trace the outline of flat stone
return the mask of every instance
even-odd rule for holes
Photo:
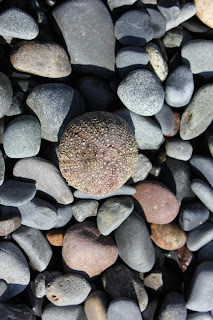
[[[212,294],[213,288],[213,261],[206,261],[198,265],[192,278],[188,289],[188,298],[186,304],[187,309],[200,312],[204,312],[211,311],[213,308],[213,298]]]
[[[27,40],[31,40],[37,37],[39,33],[39,28],[36,22],[29,14],[18,8],[9,8],[1,13],[0,18],[0,35],[3,36],[6,40],[9,39],[15,38]]]
[[[183,230],[185,231],[189,231],[199,226],[208,220],[209,214],[209,210],[200,202],[192,202],[194,203],[190,203],[186,204],[182,207],[181,208],[179,216],[179,223]]]
[[[49,303],[44,309],[42,315],[42,320],[87,320],[83,307],[81,305],[67,306],[59,307],[61,306],[56,306],[51,303]]]
[[[187,320],[211,320],[213,319],[211,313],[209,312],[192,312],[194,313],[190,313],[187,317]]]
[[[33,110],[38,117],[40,121],[41,125],[41,136],[42,138],[52,142],[58,142],[60,138],[62,133],[70,121],[77,116],[83,114],[85,110],[84,104],[83,100],[77,91],[69,86],[64,84],[58,83],[49,83],[47,84],[43,84],[36,87],[31,91],[27,98],[26,102],[29,107]]]
[[[148,52],[149,56],[150,63],[155,73],[162,82],[166,79],[167,76],[169,71],[168,69],[168,65],[164,56],[162,52],[158,46],[154,43],[150,42],[146,45],[146,51]]]
[[[22,159],[17,162],[13,168],[13,172],[14,176],[21,178],[27,178],[25,179],[35,180],[37,190],[42,191],[54,198],[58,203],[66,205],[73,202],[73,196],[71,191],[62,177],[60,171],[50,162],[46,160],[39,157],[31,157],[33,158]]]
[[[113,9],[122,7],[123,6],[130,5],[134,4],[137,0],[107,0],[107,3],[111,11],[113,11]]]
[[[204,246],[199,250],[197,258],[198,260],[198,262],[209,261],[213,261],[213,241],[210,242]]]
[[[0,72],[0,85],[1,89],[0,94],[0,118],[3,118],[6,114],[9,109],[10,109],[12,102],[13,95],[13,91],[11,83],[9,79],[4,73]]]
[[[189,66],[193,74],[198,74],[204,77],[210,78],[213,74],[213,58],[211,54],[211,53],[213,49],[213,41],[211,40],[200,39],[202,40],[195,39],[197,40],[192,40],[188,42],[182,47],[181,52],[182,59],[183,63]]]
[[[116,196],[118,197],[113,197],[106,200],[100,207],[98,211],[97,218],[97,225],[98,229],[102,235],[106,236],[119,227],[132,212],[134,208],[134,203],[131,197],[127,196]]]
[[[136,191],[133,197],[140,203],[142,207],[147,220],[149,223],[164,224],[168,223],[174,220],[177,215],[179,211],[179,205],[178,201],[172,192],[164,185],[160,183],[152,181],[142,181],[144,182],[139,182],[135,185]]]
[[[118,41],[123,45],[128,46],[142,46],[146,44],[148,42],[153,39],[154,34],[154,30],[152,26],[150,16],[145,11],[139,10],[129,10],[120,17],[115,23],[115,36]]]
[[[81,276],[79,275],[74,274],[70,274],[68,275],[63,275],[56,278],[47,284],[46,289],[46,296],[54,305],[59,306],[63,306],[76,305],[80,304],[85,301],[91,290],[91,287],[88,281]]]
[[[95,290],[97,291],[93,291],[87,298],[84,304],[84,307],[86,315],[88,320],[108,320],[107,315],[107,297],[104,291],[103,291]]]
[[[196,11],[196,9],[195,5],[191,2],[186,2],[188,3],[182,3],[184,4],[180,5],[180,12],[176,19],[172,21],[173,20],[168,21],[166,24],[166,31],[167,31],[174,28],[178,26],[195,15]]]
[[[211,28],[213,28],[213,4],[211,0],[195,0],[195,3],[194,1],[197,10],[196,14],[199,19],[206,25]]]
[[[175,125],[174,116],[174,114],[170,106],[168,106],[165,102],[164,104],[160,111],[156,114],[155,113],[155,117],[160,125],[163,135],[168,135],[172,133],[174,129]]]
[[[52,255],[52,251],[51,247],[45,237],[41,231],[37,229],[24,226],[22,226],[12,234],[13,238],[24,251],[27,255],[29,259],[30,263],[30,266],[34,269],[41,272],[42,271],[46,269],[51,259]]]
[[[163,88],[154,74],[147,70],[135,70],[126,76],[123,81],[119,84],[118,88],[117,93],[122,102],[129,110],[134,112],[137,114],[144,116],[150,116],[155,114],[160,111],[163,105],[164,99],[164,92]]]
[[[28,306],[23,304],[18,304],[12,303],[14,304],[4,303],[0,303],[0,312],[2,319],[7,320],[15,319],[18,320],[34,320],[34,316],[33,316],[32,312]]]
[[[188,233],[187,240],[187,247],[192,251],[197,251],[204,246],[209,243],[213,240],[213,225],[212,223],[207,221],[208,222],[206,222],[200,226],[199,226]]]
[[[40,149],[41,139],[41,127],[39,121],[34,117],[30,115],[23,115],[17,117],[9,123],[5,131],[3,141],[3,145],[6,155],[11,158],[20,158],[31,157],[37,155]]]
[[[150,17],[152,26],[154,30],[154,34],[153,38],[156,39],[160,38],[165,35],[166,29],[166,22],[162,14],[157,10],[153,8],[146,7],[146,9]]]
[[[105,237],[101,235],[97,228],[95,222],[87,222],[83,221],[85,222],[75,224],[68,229],[65,234],[63,243],[62,254],[64,260],[68,267],[74,270],[83,271],[91,277],[98,275],[113,264],[114,264],[116,260],[118,255],[117,248],[113,240],[110,236]]]
[[[175,138],[168,138],[165,143],[166,153],[169,157],[184,161],[188,161],[191,158],[193,150],[192,144],[188,141],[185,141],[179,138],[173,137]]]
[[[191,187],[193,191],[196,195],[207,208],[212,212],[213,212],[213,190],[208,184],[203,181],[199,179],[194,179],[191,184]]]
[[[133,195],[135,192],[135,188],[131,186],[127,185],[123,185],[123,186],[115,191],[108,194],[104,196],[96,196],[85,193],[79,190],[74,191],[74,197],[84,199],[91,199],[100,200],[108,198],[113,196],[122,195]]]
[[[113,300],[110,304],[107,312],[108,318],[108,320],[127,320],[132,318],[133,319],[142,320],[142,316],[138,305],[133,301],[131,299],[123,298],[118,298],[120,299]]]
[[[4,294],[0,298],[1,302],[6,300],[17,295],[21,292],[26,288],[30,281],[30,272],[28,264],[23,254],[19,248],[14,244],[8,241],[1,241],[0,246],[0,278],[4,280],[7,284],[7,289]]]
[[[172,319],[186,320],[187,312],[186,306],[185,303],[183,296],[176,292],[169,292],[165,297],[161,305],[161,307],[158,315],[158,319],[161,320],[165,320],[169,319],[169,316]]]
[[[158,10],[159,10],[164,17],[166,21],[170,22],[171,21],[175,21],[178,17],[180,13],[179,1],[177,0],[158,0],[157,5]]]
[[[35,196],[32,200],[20,206],[18,206],[21,216],[21,220],[23,225],[41,230],[48,230],[53,228],[56,222],[57,218],[57,213],[55,207],[49,203]]]
[[[114,26],[108,10],[102,2],[98,0],[74,0],[70,1],[67,1],[53,9],[53,15],[61,31],[66,43],[67,48],[72,64],[73,70],[76,72],[90,73],[102,76],[110,76],[114,70],[115,66],[115,43]]]
[[[122,224],[119,228],[116,229],[114,233],[116,242],[118,247],[118,252],[121,259],[131,268],[139,272],[147,272],[151,270],[154,264],[155,259],[155,255],[154,248],[150,239],[148,231],[145,223],[143,219],[134,211]]]
[[[21,218],[19,212],[13,207],[3,206],[1,207],[0,226],[0,236],[6,236],[11,233],[17,229],[21,226]]]
[[[192,155],[194,156],[190,159],[190,163],[194,169],[197,169],[208,181],[211,185],[213,188],[213,161],[211,158],[202,156],[200,155]]]
[[[138,160],[137,165],[135,170],[131,176],[128,182],[129,183],[131,184],[134,183],[145,180],[147,177],[149,173],[152,168],[152,164],[147,157],[142,154],[138,154]]]
[[[36,192],[36,188],[34,183],[22,182],[14,180],[6,180],[2,186],[0,188],[0,204],[7,206],[11,206],[15,207],[19,206],[28,202],[35,196]]]
[[[71,72],[71,66],[67,55],[65,50],[58,44],[54,43],[50,43],[38,41],[32,41],[28,42],[24,41],[25,42],[18,43],[14,48],[14,50],[10,57],[10,60],[14,68],[19,71],[29,73],[31,74],[49,78],[60,78],[68,76]]]
[[[71,219],[73,214],[72,209],[72,205],[68,205],[70,204],[66,205],[57,205],[57,218],[53,228],[60,228],[65,226]]]
[[[156,245],[161,248],[165,250],[176,250],[182,247],[186,242],[186,235],[184,231],[180,228],[178,224],[174,223],[169,223],[171,224],[158,225],[160,224],[151,224],[151,238]]]
[[[99,204],[98,201],[94,200],[79,200],[73,204],[72,209],[74,218],[79,222],[83,222],[86,218],[94,216],[97,216],[98,208]]]
[[[180,135],[183,140],[189,140],[194,138],[198,136],[204,132],[211,123],[213,115],[213,108],[212,104],[213,94],[213,84],[207,84],[198,89],[182,115],[180,125]],[[203,47],[203,51],[207,51],[204,49]]]
[[[49,242],[52,246],[61,247],[62,247],[63,243],[64,230],[59,228],[55,228],[55,229],[50,230],[46,232],[46,237]]]
[[[166,33],[163,39],[163,42],[166,48],[178,48],[182,45],[188,41],[192,39],[191,34],[185,30],[184,29],[174,28]]]
[[[168,105],[172,106],[173,107],[182,107],[186,105],[190,102],[194,89],[194,84],[193,75],[189,67],[187,66],[182,65],[178,67],[168,76],[166,83],[165,94],[165,99]]]

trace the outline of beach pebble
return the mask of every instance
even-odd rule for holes
[[[128,182],[129,183],[131,184],[134,183],[145,180],[149,173],[152,168],[152,164],[146,156],[142,154],[138,154],[138,160],[137,165],[135,170],[131,176]]]
[[[161,320],[166,320],[170,318],[172,319],[185,320],[186,320],[187,312],[187,311],[184,299],[179,293],[175,292],[169,292],[165,297],[161,305],[161,307],[158,315],[158,319]]]
[[[204,246],[199,250],[197,258],[198,260],[198,262],[209,261],[213,261],[213,241],[210,242]]]
[[[3,118],[6,114],[10,108],[12,103],[13,95],[13,91],[11,83],[9,79],[4,73],[0,72],[0,88],[1,86],[0,95],[0,118]]]
[[[19,229],[14,232],[13,231],[12,237],[24,251],[27,255],[29,259],[30,263],[30,266],[34,269],[41,272],[42,271],[46,269],[51,259],[52,255],[52,251],[51,247],[45,237],[41,231],[37,229],[24,226],[21,226]]]
[[[173,131],[169,134],[163,134],[168,137],[172,137],[176,135],[179,131],[180,125],[180,113],[176,111],[175,110],[173,114],[174,116],[174,127]]]
[[[166,21],[175,21],[179,15],[180,13],[179,1],[177,0],[158,0],[157,5],[158,10],[159,10],[164,17]]]
[[[209,243],[213,240],[213,223],[207,221],[203,224],[192,230],[188,233],[187,240],[187,247],[192,251],[197,251],[204,246]]]
[[[23,41],[25,42],[18,43],[14,49],[10,57],[11,62],[14,68],[19,71],[24,72],[43,77],[54,78],[60,78],[68,76],[71,72],[71,66],[66,51],[58,44],[52,42],[50,43],[38,41],[29,41],[31,42]]]
[[[166,24],[166,31],[167,31],[174,28],[178,26],[182,23],[194,16],[196,12],[196,8],[194,4],[191,2],[187,2],[180,5],[180,12],[176,19],[172,21],[173,20],[168,21]]]
[[[185,231],[189,231],[199,226],[208,220],[209,214],[209,210],[200,202],[192,202],[194,203],[189,203],[184,205],[181,208],[179,216],[179,223],[183,230]]]
[[[126,185],[124,185],[115,191],[108,194],[104,196],[96,196],[85,193],[79,190],[74,191],[74,197],[84,199],[91,199],[100,200],[115,196],[120,195],[133,195],[135,192],[135,188],[132,186]]]
[[[211,159],[211,158],[199,155],[192,155],[194,156],[190,159],[190,163],[194,169],[198,170],[207,180],[211,185],[213,188],[213,159]]]
[[[79,222],[82,222],[89,217],[92,217],[97,216],[98,208],[99,204],[98,201],[94,200],[80,200],[76,202],[75,202],[72,207],[72,210],[74,218]]]
[[[131,268],[139,272],[147,272],[151,270],[154,264],[155,259],[155,255],[154,248],[150,239],[148,231],[146,225],[144,221],[138,213],[134,212],[121,224],[121,226],[114,231],[115,237],[116,242],[118,247],[118,253],[121,259]]]
[[[212,320],[213,318],[210,312],[194,312],[192,313],[191,313],[188,315],[186,320]]]
[[[18,209],[14,207],[2,206],[1,207],[0,226],[0,236],[6,236],[11,233],[17,229],[21,226],[21,218]]]
[[[139,10],[129,10],[120,17],[115,23],[115,36],[118,41],[123,45],[128,46],[142,46],[146,44],[148,42],[153,39],[154,34],[154,30],[152,26],[150,16],[145,11]]]
[[[18,8],[9,8],[1,13],[0,16],[0,35],[9,40],[13,38],[15,38],[27,40],[31,40],[37,37],[39,33],[39,28],[36,22],[29,14]]]
[[[54,305],[51,303],[49,303],[44,309],[42,315],[42,320],[87,320],[83,307],[80,305],[68,306],[64,306],[62,307]]]
[[[191,184],[191,187],[193,191],[196,195],[207,208],[212,212],[213,212],[213,189],[205,182],[199,179],[194,179]]]
[[[118,255],[118,251],[116,246],[113,240],[110,236],[105,237],[101,235],[97,228],[95,222],[85,222],[75,224],[69,228],[66,232],[64,236],[63,244],[62,253],[63,258],[68,267],[74,270],[82,271],[91,277],[98,275],[113,264],[114,264],[116,260]]]
[[[213,4],[211,0],[195,0],[194,2],[197,10],[196,15],[203,23],[211,28],[213,28]]]
[[[107,302],[107,298],[106,294],[102,291],[96,290],[97,291],[93,291],[87,298],[84,304],[84,309],[88,320],[108,320],[107,315],[107,307],[108,303]]]
[[[146,51],[148,52],[150,63],[155,73],[162,82],[165,80],[169,72],[167,63],[165,58],[162,52],[158,46],[154,43],[150,42],[146,45]]]
[[[97,225],[98,229],[102,235],[106,236],[119,227],[123,222],[132,212],[134,208],[134,204],[132,198],[128,196],[116,196],[118,197],[113,197],[106,200],[99,208],[97,216]]]
[[[151,273],[147,276],[144,278],[144,286],[152,289],[156,291],[163,286],[163,282],[162,273],[158,272],[153,272]]]
[[[7,289],[8,285],[7,284],[4,280],[0,280],[0,297],[4,294]]]
[[[21,159],[14,165],[13,172],[14,176],[21,178],[28,179],[36,181],[36,186],[37,190],[41,191],[50,196],[54,198],[58,203],[66,205],[73,202],[73,196],[71,191],[62,177],[60,172],[51,162],[39,157],[33,157],[25,159]]]
[[[108,319],[109,320],[126,320],[133,319],[142,320],[142,316],[138,305],[133,301],[131,299],[123,298],[118,298],[120,299],[113,300],[110,304],[107,311]]]
[[[213,288],[213,261],[206,261],[198,265],[192,278],[188,289],[188,298],[186,304],[187,309],[200,312],[204,312],[211,311],[213,308],[213,298],[212,294]]]
[[[173,114],[172,108],[165,103],[164,102],[163,106],[160,111],[156,114],[155,113],[155,117],[160,125],[163,135],[168,135],[172,133],[174,129],[175,125],[174,116],[174,112]]]
[[[180,125],[180,135],[183,140],[189,140],[194,138],[198,136],[204,132],[211,123],[213,118],[213,107],[212,103],[213,95],[213,84],[207,84],[198,89],[182,115]],[[201,51],[206,51],[203,47]],[[202,58],[201,58],[203,60],[207,60]]]
[[[13,319],[18,320],[34,320],[34,318],[33,314],[31,310],[28,305],[23,304],[19,304],[13,303],[14,304],[6,303],[0,303],[0,313],[3,320],[9,320]]]
[[[167,104],[173,107],[182,107],[186,105],[190,102],[194,90],[194,86],[193,75],[189,67],[182,65],[178,67],[168,76],[166,83],[165,94],[165,100]]]
[[[63,306],[76,305],[80,304],[84,302],[91,290],[91,287],[87,280],[82,277],[82,276],[74,274],[69,274],[67,275],[63,275],[55,278],[50,282],[47,284],[46,289],[46,296],[50,302],[57,306]]]
[[[165,145],[166,153],[169,157],[184,161],[188,161],[191,158],[193,150],[192,144],[188,141],[185,141],[179,138],[173,137],[175,138],[168,138],[166,141]]]
[[[163,16],[159,11],[154,8],[145,7],[150,17],[152,26],[154,30],[154,34],[153,38],[156,39],[160,38],[165,35],[166,29],[166,22]]]
[[[178,48],[186,42],[190,40],[191,40],[192,37],[191,37],[190,33],[183,29],[175,28],[166,33],[163,39],[163,42],[166,48]]]
[[[0,151],[0,186],[2,185],[4,181],[5,171],[5,162],[4,157],[2,151]]]
[[[19,116],[10,122],[5,131],[3,141],[3,145],[6,155],[11,158],[22,158],[31,157],[37,155],[40,149],[41,139],[41,127],[39,121],[34,117],[30,115],[23,115]]]
[[[64,226],[71,220],[73,212],[72,211],[72,206],[71,204],[65,205],[60,205],[58,204],[56,208],[57,210],[57,216],[56,221],[53,228],[60,228]]]
[[[119,8],[123,6],[130,5],[134,4],[137,0],[107,0],[107,3],[111,11],[116,8]]]
[[[51,230],[50,230],[46,232],[46,237],[49,242],[52,246],[61,247],[62,247],[63,243],[63,239],[64,231],[65,230],[56,228]]]
[[[198,19],[196,15],[191,18],[187,20],[181,24],[185,29],[191,32],[198,33],[203,33],[209,31],[209,28]]]
[[[172,192],[164,185],[160,183],[152,181],[142,181],[144,182],[139,182],[135,185],[136,191],[133,197],[140,203],[142,207],[147,220],[149,223],[164,224],[168,223],[174,220],[177,215],[179,211],[179,205],[178,201]]]
[[[34,286],[35,290],[35,294],[38,299],[43,298],[46,294],[46,284],[47,284],[55,278],[62,275],[62,273],[58,271],[43,271],[42,273],[38,273],[35,277]]]

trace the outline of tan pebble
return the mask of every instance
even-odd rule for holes
[[[46,237],[48,241],[49,241],[51,245],[56,246],[62,246],[63,242],[64,231],[63,229],[55,228],[57,229],[53,229],[46,232]]]
[[[86,300],[84,306],[85,312],[88,320],[107,320],[107,298],[104,292],[102,291],[95,291],[91,293]]]
[[[213,28],[213,1],[211,0],[194,0],[195,5],[197,10],[196,14],[199,19],[205,24],[211,28]]]

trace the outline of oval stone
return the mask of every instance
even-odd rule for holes
[[[110,304],[107,312],[108,318],[108,320],[124,320],[133,319],[142,320],[142,316],[138,305],[133,301],[131,299],[123,298],[118,298],[120,299],[113,300]]]
[[[107,315],[107,298],[106,294],[102,291],[96,290],[91,293],[86,300],[84,306],[85,312],[88,320],[108,320]]]
[[[194,2],[197,10],[196,14],[199,19],[205,24],[211,28],[213,28],[213,2],[210,0],[195,0]]]
[[[64,306],[62,307],[54,305],[51,303],[49,303],[44,309],[42,315],[42,320],[87,320],[83,307],[81,305],[69,306]]]

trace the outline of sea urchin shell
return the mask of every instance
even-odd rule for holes
[[[59,166],[62,174],[69,184],[75,188],[87,193],[94,195],[105,195],[114,191],[122,186],[129,178],[135,169],[137,162],[138,151],[134,137],[127,123],[120,116],[107,112],[89,112],[77,117],[71,121],[65,130],[62,136],[59,147]]]

